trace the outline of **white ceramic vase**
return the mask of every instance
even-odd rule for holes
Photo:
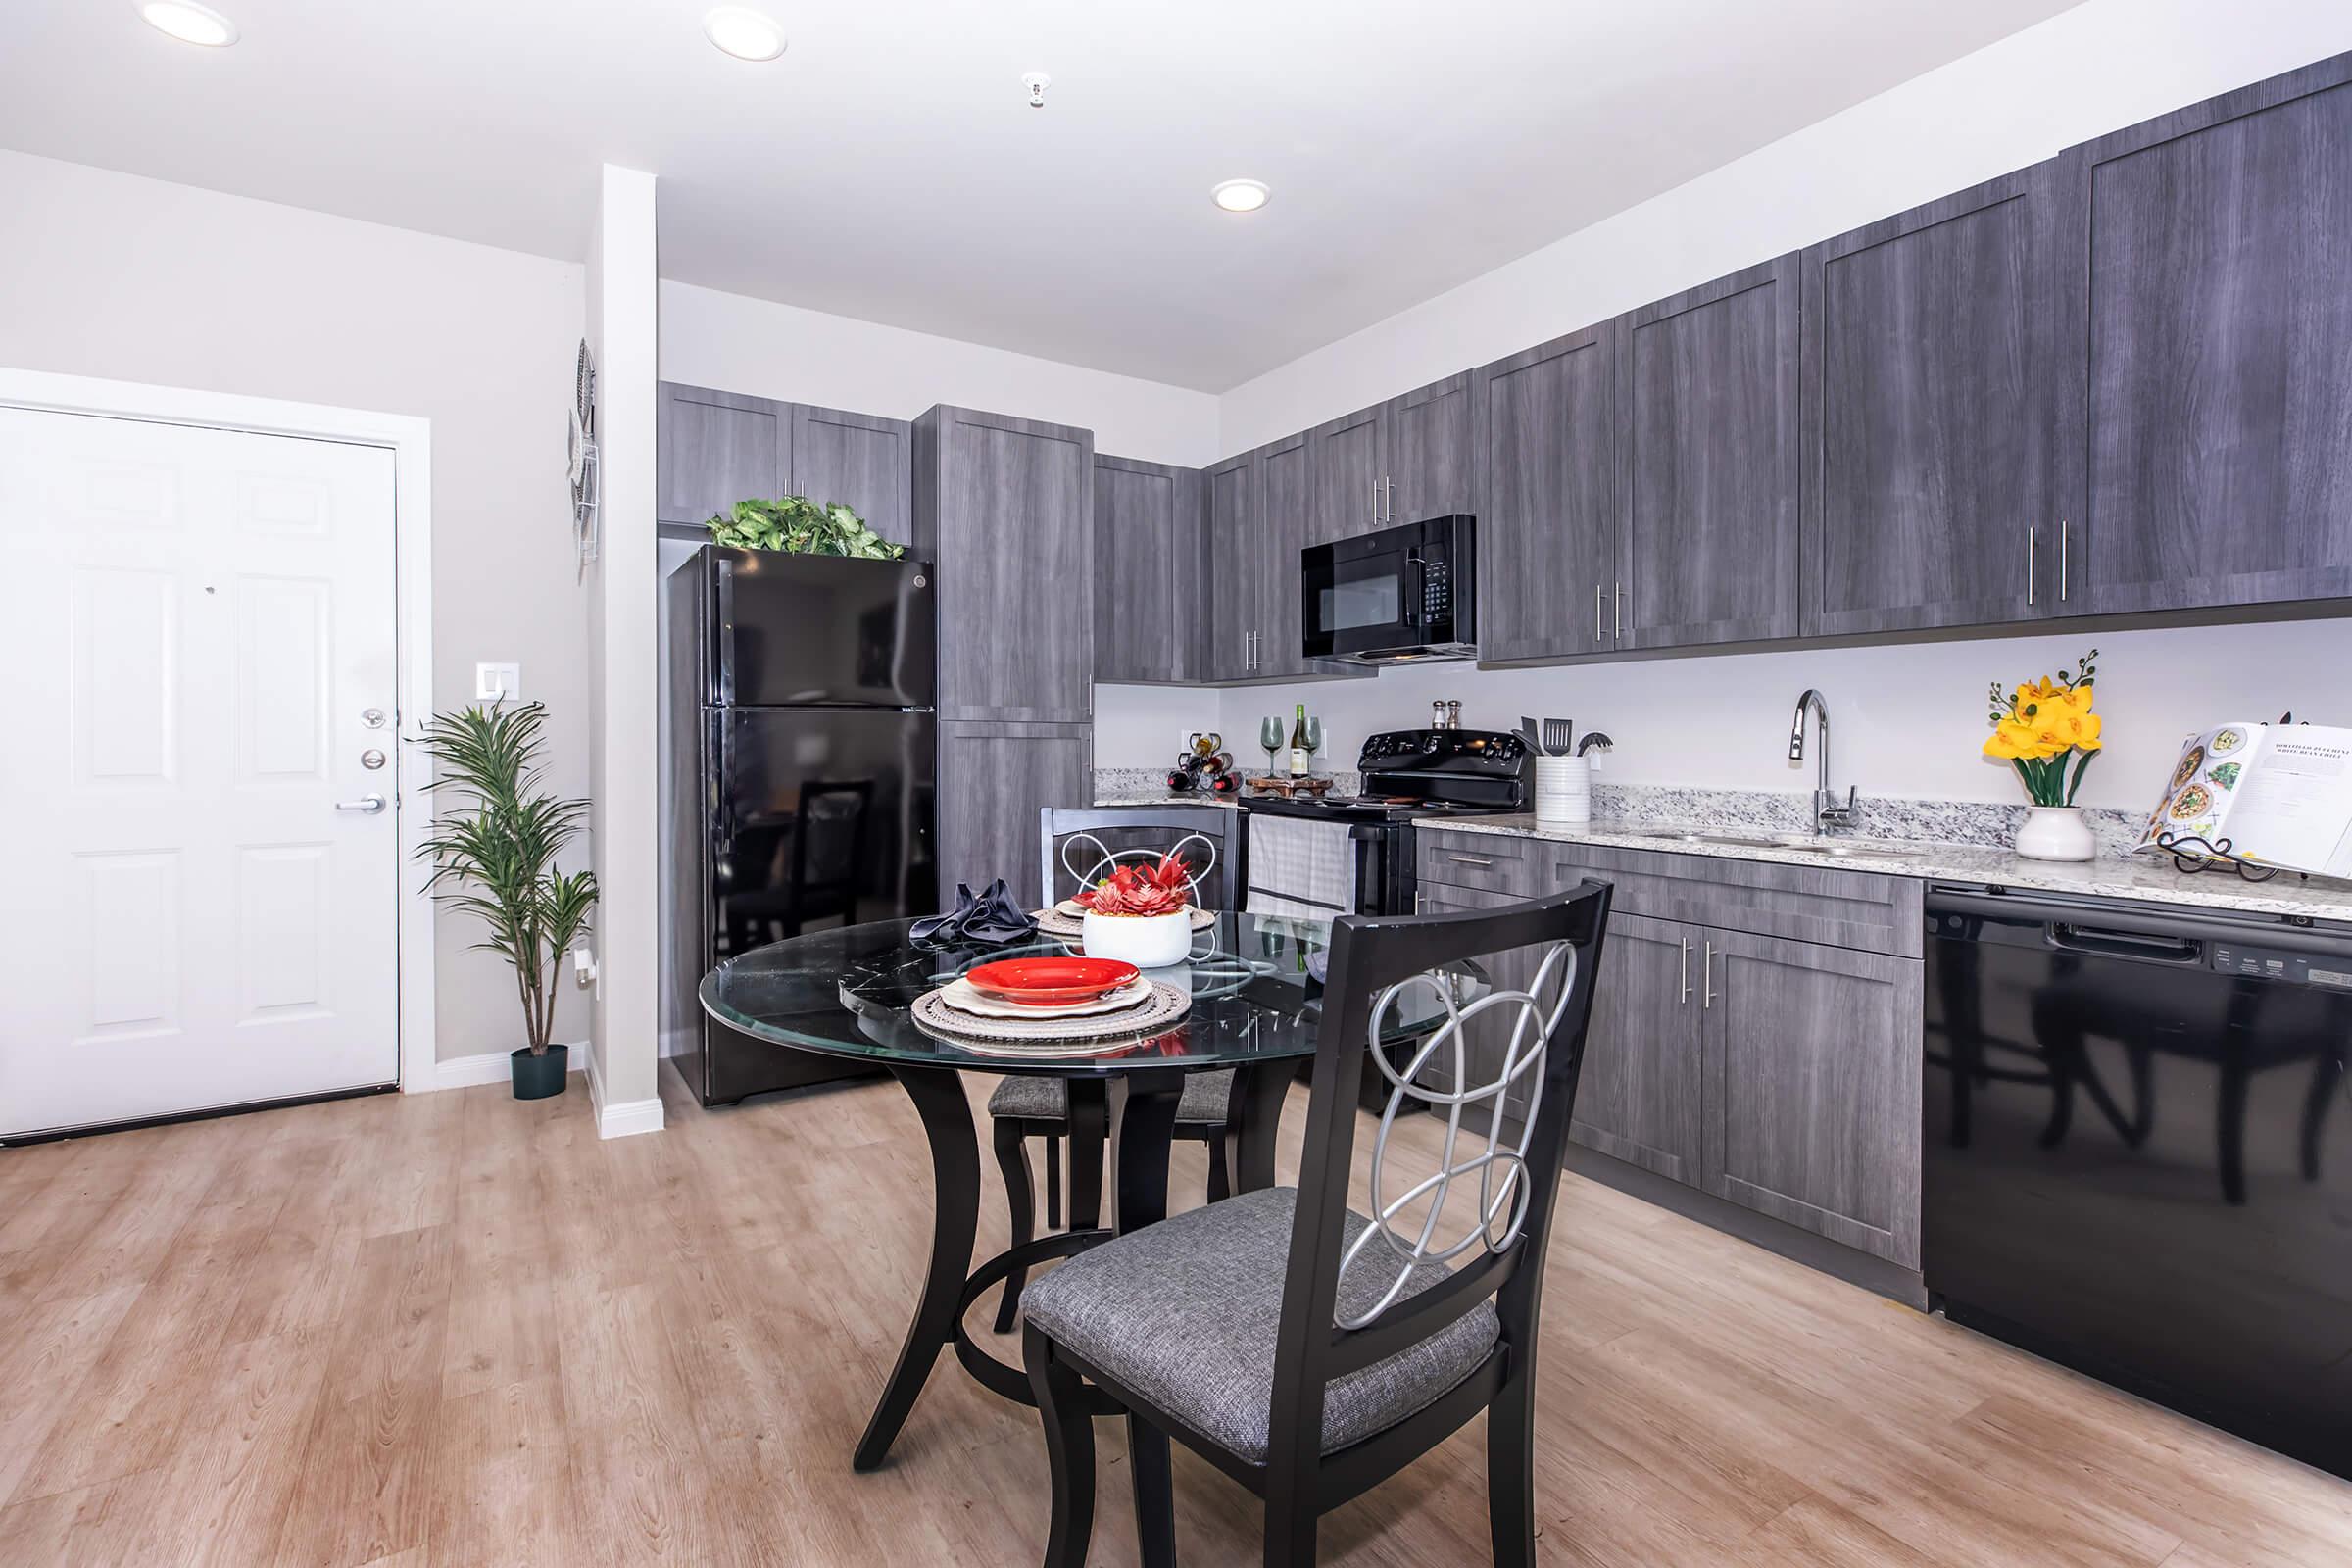
[[[1082,917],[1081,947],[1087,956],[1127,961],[1143,969],[1158,969],[1184,962],[1191,953],[1193,932],[1189,908],[1153,916],[1106,915],[1088,910]]]
[[[2028,815],[2017,831],[2013,847],[2021,857],[2049,861],[2087,861],[2096,858],[2097,842],[2081,807],[2028,807]]]

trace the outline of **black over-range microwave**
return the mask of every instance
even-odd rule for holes
[[[1377,664],[1426,660],[1467,659],[1476,657],[1476,518],[1467,514],[1451,514],[1307,548],[1301,553],[1303,654],[1308,658]]]

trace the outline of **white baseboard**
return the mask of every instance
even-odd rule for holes
[[[606,1140],[661,1131],[664,1128],[663,1106],[658,1098],[618,1102],[607,1102],[600,1072],[596,1071],[592,1052],[582,1051],[588,1058],[589,1089],[600,1139]]]
[[[511,1082],[512,1064],[509,1052],[492,1052],[439,1061],[427,1082],[417,1087],[430,1091],[456,1089],[479,1085]],[[587,1067],[590,1054],[588,1041],[568,1042],[567,1070],[580,1073]]]

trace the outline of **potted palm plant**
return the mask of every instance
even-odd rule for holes
[[[432,716],[423,727],[421,742],[434,760],[436,775],[428,790],[455,790],[465,797],[462,808],[440,811],[416,854],[433,865],[426,886],[445,906],[474,914],[490,928],[488,938],[474,946],[500,953],[514,968],[523,1011],[526,1045],[512,1052],[514,1094],[518,1101],[562,1094],[567,1078],[567,1046],[551,1043],[557,966],[572,943],[588,932],[598,890],[592,871],[564,873],[556,868],[557,856],[578,833],[588,803],[556,798],[539,789],[544,705],[533,701],[510,710],[502,704]]]

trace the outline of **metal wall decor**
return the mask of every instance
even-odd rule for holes
[[[579,343],[575,368],[575,397],[568,416],[567,473],[570,488],[575,545],[582,569],[596,561],[598,550],[597,511],[598,507],[600,456],[596,428],[596,371],[589,346],[584,338]]]

